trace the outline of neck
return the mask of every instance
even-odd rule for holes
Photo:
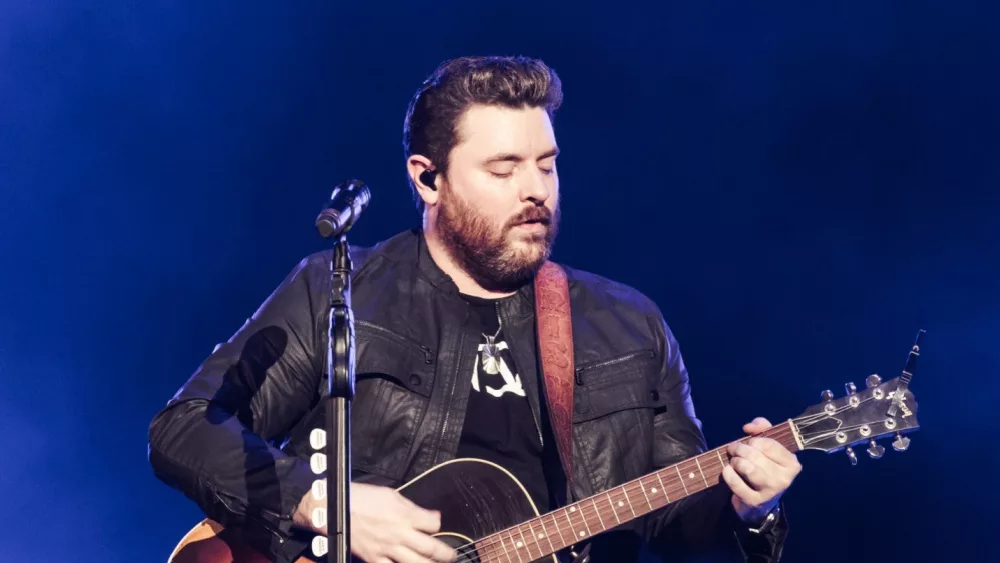
[[[535,561],[670,504],[720,484],[722,469],[731,461],[725,445],[643,476],[478,540],[474,544],[483,561]],[[801,448],[797,432],[791,421],[787,421],[761,434],[776,440],[794,452]],[[746,443],[752,437],[746,437],[738,441]],[[516,559],[509,556],[513,553]]]
[[[495,299],[513,295],[517,291],[494,291],[485,288],[481,285],[455,261],[435,229],[433,229],[425,219],[423,228],[424,236],[429,254],[435,263],[445,274],[449,276],[456,285],[460,293],[482,298]]]

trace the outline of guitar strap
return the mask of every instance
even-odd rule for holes
[[[568,482],[572,484],[572,427],[574,371],[574,355],[570,303],[567,279],[564,269],[552,262],[545,262],[536,275],[534,283],[535,308],[543,381],[553,433],[555,437],[557,448]]]

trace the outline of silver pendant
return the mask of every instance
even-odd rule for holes
[[[497,345],[494,342],[494,337],[486,336],[487,341],[483,348],[482,355],[482,363],[484,371],[491,375],[495,375],[499,373],[500,352]]]

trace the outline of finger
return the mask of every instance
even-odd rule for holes
[[[414,504],[409,511],[408,520],[413,527],[418,530],[429,534],[439,532],[441,523],[441,515],[439,511],[434,511],[425,509]]]
[[[748,444],[738,442],[730,445],[729,450],[731,455],[735,458],[742,458],[748,461],[761,470],[759,473],[764,474],[775,474],[779,472],[787,472],[787,470],[780,466],[774,461],[767,456],[759,449]]]
[[[399,512],[402,518],[412,526],[421,531],[428,533],[436,533],[440,528],[440,512],[423,508],[398,492],[394,492],[401,508]]]
[[[758,417],[743,426],[743,430],[748,434],[756,434],[764,431],[772,427],[772,424],[766,419],[762,417]]]
[[[387,554],[393,563],[431,563],[431,560],[419,554],[405,545],[401,544],[395,544],[387,550]]]
[[[723,479],[732,492],[746,504],[750,506],[759,506],[763,501],[761,494],[749,487],[731,465],[727,465],[723,468],[722,475]]]
[[[742,458],[734,458],[731,463],[735,470],[750,487],[768,497],[772,492],[778,488],[776,476],[752,462]]]
[[[422,556],[427,557],[435,561],[453,561],[457,555],[454,549],[449,546],[439,539],[415,530],[407,530],[401,539],[404,545]]]
[[[759,437],[754,437],[747,444],[761,451],[770,459],[782,467],[788,469],[792,470],[796,473],[801,470],[801,466],[797,457],[784,446],[775,440],[769,438]]]
[[[744,444],[739,444],[731,462],[734,468],[750,486],[759,491],[779,489],[779,480],[788,471],[776,464],[757,449]]]

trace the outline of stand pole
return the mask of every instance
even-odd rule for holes
[[[355,356],[354,323],[350,300],[350,281],[352,268],[346,236],[341,234],[334,246],[331,264],[331,299],[330,303],[327,374],[329,385],[329,394],[326,412],[327,439],[326,450],[328,460],[334,460],[328,466],[326,491],[334,491],[335,508],[328,505],[328,539],[333,548],[328,553],[328,563],[350,563],[350,484],[351,480],[350,437],[350,408],[355,392]]]

